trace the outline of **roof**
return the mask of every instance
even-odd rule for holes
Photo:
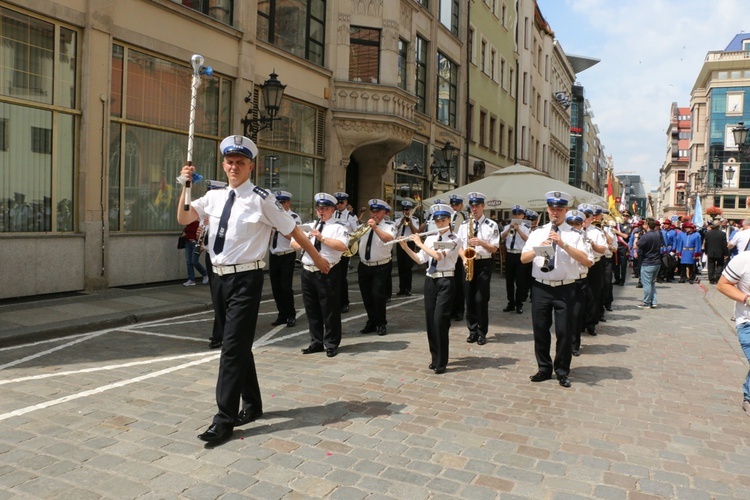
[[[750,33],[738,33],[733,39],[727,46],[724,50],[725,52],[740,51],[744,50],[742,41],[746,40],[750,40]]]
[[[577,74],[591,67],[600,62],[600,59],[593,58],[584,56],[580,56],[571,54],[565,54],[572,67],[575,73]]]

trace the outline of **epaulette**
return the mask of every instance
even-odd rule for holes
[[[253,192],[257,194],[262,198],[265,200],[268,196],[271,193],[260,187],[256,186],[253,188]]]
[[[299,215],[293,212],[291,214],[292,218],[299,219],[300,219]]]
[[[386,224],[393,225],[395,224],[394,221],[384,221]]]
[[[334,220],[332,218],[332,222],[335,224],[341,225],[346,227],[345,223],[340,220],[342,219],[338,219]]]
[[[486,217],[484,223],[490,225],[494,224],[493,223],[493,221],[491,219],[487,218]]]

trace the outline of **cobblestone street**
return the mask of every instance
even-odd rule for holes
[[[269,326],[275,315],[273,300],[262,303],[255,348],[265,412],[262,419],[235,430],[232,441],[211,450],[196,438],[215,413],[214,388],[219,352],[206,349],[212,315],[199,309],[194,314],[0,348],[0,498],[314,498],[608,498],[750,498],[750,420],[741,409],[741,384],[748,368],[729,321],[732,305],[709,285],[660,285],[658,309],[637,310],[641,291],[631,283],[615,288],[616,304],[594,338],[584,333],[582,355],[573,360],[570,389],[561,388],[555,380],[532,384],[527,377],[535,372],[529,305],[521,315],[500,312],[505,303],[504,280],[493,276],[489,342],[484,347],[466,343],[464,325],[452,325],[449,370],[441,376],[430,371],[421,294],[421,277],[415,276],[415,296],[394,298],[389,305],[388,336],[361,335],[365,311],[358,301],[344,317],[344,337],[338,357],[299,354],[308,341],[304,314],[293,328]],[[355,282],[350,284],[352,301],[361,300]]]

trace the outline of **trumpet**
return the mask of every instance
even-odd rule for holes
[[[358,250],[358,243],[362,236],[364,236],[370,229],[369,225],[365,223],[361,223],[354,232],[350,234],[349,239],[347,246],[347,250],[341,255],[344,257],[352,257]],[[364,206],[357,220],[361,220],[367,210]]]
[[[439,229],[435,229],[421,233],[419,233],[416,235],[421,237],[440,233],[451,228],[448,226]],[[410,236],[405,236],[399,237],[385,243],[384,242],[384,246],[395,244],[404,241],[408,241],[412,235],[408,235]]]

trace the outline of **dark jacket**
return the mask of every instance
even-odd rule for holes
[[[637,243],[639,256],[642,258],[642,265],[645,266],[661,265],[661,256],[662,238],[660,230],[651,230],[641,235]]]
[[[725,258],[729,255],[729,251],[728,251],[726,234],[721,229],[712,229],[706,232],[704,245],[706,256],[713,259]]]

